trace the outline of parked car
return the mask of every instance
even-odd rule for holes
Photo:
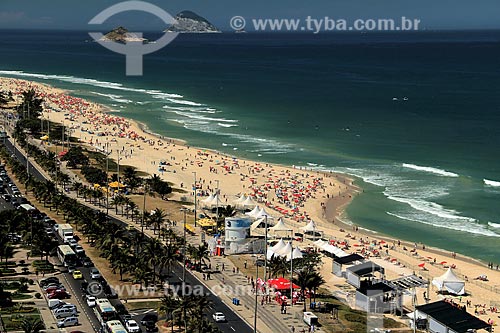
[[[66,291],[64,287],[65,286],[51,286],[47,288],[46,287],[45,292],[48,294],[52,293],[56,291]]]
[[[221,312],[217,312],[213,314],[213,318],[215,322],[225,322],[226,320],[226,319],[225,315]]]
[[[58,278],[56,277],[47,277],[49,278],[42,279],[39,283],[42,287],[51,283],[55,283],[59,284],[60,282]]]
[[[127,320],[125,324],[126,328],[129,333],[135,333],[140,332],[140,328],[136,321],[134,320]]]
[[[57,290],[47,295],[47,298],[50,299],[63,299],[70,298],[70,294],[63,290]]]
[[[57,309],[54,311],[54,315],[57,319],[69,317],[73,316],[77,316],[77,312],[76,307],[72,308],[73,307],[64,307]]]
[[[75,326],[79,324],[78,319],[79,318],[75,316],[71,316],[60,320],[57,322],[57,327],[60,328],[72,326]]]
[[[100,279],[101,277],[101,275],[97,268],[94,267],[90,269],[90,275],[91,279]]]
[[[52,310],[62,306],[69,303],[67,303],[61,300],[57,299],[51,299],[53,300],[48,300],[48,308]]]

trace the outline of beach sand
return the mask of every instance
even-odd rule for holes
[[[62,90],[45,85],[16,79],[0,78],[1,90],[11,91],[16,95],[30,87],[36,89],[40,96],[44,97],[46,110],[42,117],[53,122],[62,123],[71,131],[71,136],[78,139],[89,148],[103,152],[108,151],[112,159],[119,160],[121,165],[133,165],[140,171],[150,174],[156,174],[187,192],[173,194],[176,200],[195,201],[193,188],[195,176],[198,182],[198,193],[208,194],[220,189],[220,203],[232,205],[240,194],[251,194],[260,201],[259,205],[276,218],[285,216],[285,223],[299,233],[310,218],[316,222],[317,228],[333,242],[348,242],[351,246],[347,252],[356,252],[373,256],[373,249],[381,253],[374,261],[386,268],[386,276],[391,279],[414,273],[428,279],[442,275],[448,266],[456,267],[455,272],[462,277],[467,276],[466,290],[470,295],[466,297],[455,298],[456,302],[470,300],[472,305],[467,311],[474,313],[476,303],[486,307],[477,308],[486,312],[479,318],[498,320],[498,314],[490,312],[490,307],[500,308],[500,271],[489,269],[484,263],[460,254],[454,255],[447,251],[427,247],[423,249],[424,244],[415,244],[408,241],[398,244],[398,240],[341,222],[345,207],[361,189],[353,185],[353,180],[343,175],[331,173],[321,173],[303,168],[278,165],[235,158],[215,151],[203,150],[186,145],[180,140],[160,137],[144,131],[144,127],[134,121],[106,113],[104,108],[97,104],[69,96]],[[346,284],[344,280],[336,277],[331,273],[331,259],[326,258],[321,270],[330,290],[346,291],[338,286]],[[437,294],[431,285],[429,296],[431,302],[446,297]],[[418,304],[424,304],[422,290],[418,290]],[[487,275],[489,281],[473,280],[481,274]],[[298,246],[304,247],[312,244],[306,240]],[[425,263],[425,271],[417,265]],[[161,161],[162,165],[163,171],[159,171]]]

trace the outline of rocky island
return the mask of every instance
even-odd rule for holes
[[[147,42],[147,39],[138,36],[137,34],[131,33],[125,28],[120,26],[105,34],[100,40],[101,41],[105,41],[122,43],[124,44],[130,42]]]
[[[176,22],[169,27],[165,32],[186,33],[220,33],[221,31],[207,20],[191,11],[186,11],[181,12],[177,14],[175,18]]]

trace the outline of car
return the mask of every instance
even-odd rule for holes
[[[43,287],[44,286],[52,283],[56,283],[59,284],[60,282],[58,278],[56,277],[50,277],[40,280],[39,284]]]
[[[146,314],[141,320],[141,324],[145,326],[149,325],[148,324],[148,323],[154,325],[158,320],[158,316],[155,314]]]
[[[127,230],[132,231],[136,231],[137,230],[133,225],[129,224],[128,226],[127,224]]]
[[[82,259],[82,263],[84,267],[93,267],[94,265],[90,258],[89,257],[85,257]]]
[[[145,326],[146,330],[146,332],[157,332],[159,331],[157,325],[152,322],[147,322]]]
[[[76,245],[74,248],[74,252],[79,255],[81,255],[85,253],[85,252],[84,248],[80,245]]]
[[[57,319],[69,317],[73,316],[77,316],[77,312],[76,307],[62,307],[53,311],[54,315]]]
[[[8,202],[10,202],[11,198],[11,195],[7,194],[6,194],[3,196],[5,201]]]
[[[90,275],[91,279],[99,279],[101,278],[101,274],[100,273],[97,269],[97,268],[94,267],[90,269]]]
[[[71,265],[67,267],[68,269],[68,273],[73,273],[76,269],[76,267],[72,265]]]
[[[79,318],[75,316],[71,316],[60,320],[57,322],[57,327],[60,328],[72,326],[75,326],[79,324],[78,319]]]
[[[86,296],[86,301],[88,306],[91,307],[91,308],[96,306],[96,298],[95,296],[87,295]]]
[[[126,328],[129,333],[135,333],[140,332],[140,328],[138,324],[135,320],[127,320],[125,323]]]
[[[68,238],[67,244],[73,249],[78,245],[77,241],[75,239],[71,238],[69,240]]]
[[[212,316],[215,322],[226,322],[226,318],[224,314],[221,312],[217,312],[212,315],[214,316]]]
[[[53,292],[48,294],[47,297],[49,299],[63,299],[68,298],[71,296],[66,291],[62,290],[57,290]]]
[[[53,286],[51,287],[50,287],[44,290],[48,294],[50,294],[57,291],[66,291],[64,287],[62,286]]]
[[[81,271],[79,270],[74,270],[72,274],[73,278],[76,280],[83,279],[83,275]]]

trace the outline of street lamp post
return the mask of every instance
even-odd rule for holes
[[[219,200],[219,180],[215,180],[215,181],[217,185],[215,194],[216,198],[216,225],[217,231],[218,233],[219,217],[219,213],[218,215],[219,209],[219,204],[218,206]]]
[[[183,226],[183,236],[184,240],[183,251],[183,268],[182,279],[183,283],[185,283],[186,265],[186,210],[187,209],[183,208],[180,210],[184,213]]]
[[[293,231],[292,229],[292,234],[290,240],[291,249],[290,252],[290,266],[291,270],[290,275],[290,306],[293,306],[293,265]]]
[[[109,158],[108,160],[109,154],[109,144],[110,143],[106,142],[106,215],[109,216],[109,180],[108,176],[109,168]]]
[[[261,259],[257,259],[256,262],[256,268],[257,268],[255,284],[255,295],[254,314],[254,328],[253,332],[256,333],[257,333],[257,321],[258,301],[258,285],[257,281],[259,273],[259,266],[262,266],[263,264]]]
[[[268,238],[267,240],[268,222],[268,217],[269,216],[265,215],[265,244],[264,255],[265,259],[264,266],[264,281],[267,281],[267,246]]]
[[[194,225],[196,228],[197,224],[197,179],[196,172],[193,172],[194,176]]]
[[[143,212],[141,222],[141,232],[143,238],[144,236],[144,228],[146,209],[146,203],[147,187],[147,183],[145,183],[144,186],[143,206]]]

